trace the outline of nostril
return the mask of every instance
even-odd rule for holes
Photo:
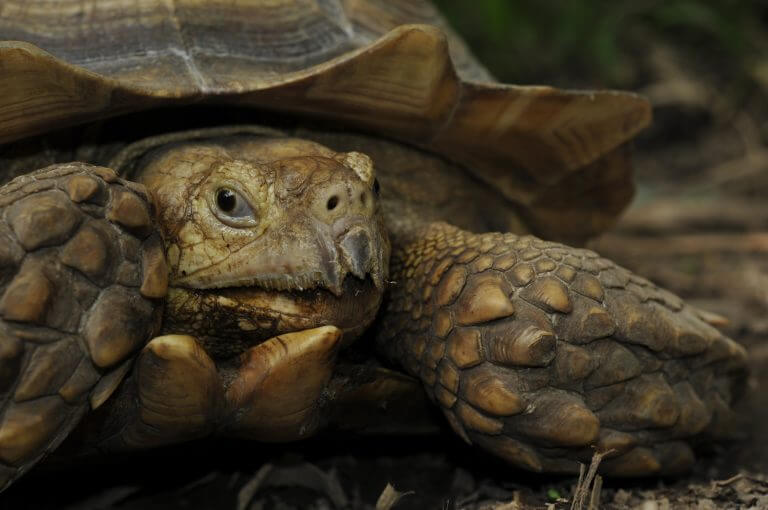
[[[366,193],[361,193],[360,198],[362,204],[365,205],[367,204],[367,197]]]
[[[332,195],[328,200],[327,205],[326,203],[327,210],[331,211],[332,210],[336,208],[339,202],[339,199],[337,195]]]

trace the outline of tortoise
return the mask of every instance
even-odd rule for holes
[[[734,434],[733,404],[746,380],[746,350],[719,332],[720,316],[694,308],[664,289],[577,245],[610,227],[634,194],[628,142],[651,121],[649,103],[634,93],[497,84],[428,2],[408,0],[290,0],[135,2],[5,0],[0,7],[0,176],[0,403],[0,486],[6,487],[69,438],[58,452],[125,451],[224,433],[262,442],[304,439],[324,427],[380,428],[402,401],[404,423],[427,405],[437,406],[456,435],[515,466],[534,471],[574,472],[598,450],[606,454],[600,470],[614,476],[678,475],[692,467],[696,443]]]

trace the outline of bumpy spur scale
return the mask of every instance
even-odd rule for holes
[[[651,121],[649,104],[635,94],[607,91],[581,92],[497,84],[428,2],[408,0],[157,1],[5,0],[0,5],[0,270],[0,484],[5,488],[48,454],[108,453],[150,447],[220,434],[267,442],[301,439],[328,426],[379,426],[387,417],[379,402],[433,403],[459,437],[525,470],[573,472],[596,451],[609,452],[600,469],[610,476],[682,474],[693,465],[695,443],[733,435],[733,406],[746,376],[745,350],[715,329],[720,320],[590,251],[561,244],[579,244],[609,227],[634,193],[627,143]],[[355,368],[344,352],[357,339],[374,343],[378,358]],[[354,414],[361,405],[378,412]]]

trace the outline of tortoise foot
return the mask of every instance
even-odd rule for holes
[[[737,396],[746,371],[746,351],[706,322],[706,315],[682,302],[679,298],[588,250],[576,249],[526,236],[470,233],[439,223],[396,256],[393,278],[406,283],[398,285],[389,302],[392,328],[379,338],[380,348],[422,381],[429,395],[440,405],[453,429],[468,442],[476,444],[518,466],[535,471],[578,472],[580,462],[588,462],[595,451],[608,452],[601,470],[608,475],[629,476],[682,473],[692,466],[694,459],[690,444],[705,437],[724,437],[731,428],[731,403]]]
[[[227,389],[226,398],[233,412],[225,425],[226,433],[267,441],[289,441],[303,438],[312,434],[320,424],[322,395],[330,382],[341,340],[341,331],[332,325],[278,336],[248,350],[240,358],[240,363],[233,381]]]
[[[332,325],[275,337],[248,350],[237,359],[217,365],[194,337],[183,335],[167,335],[154,338],[140,353],[134,371],[115,397],[104,405],[98,418],[88,423],[82,442],[85,448],[93,446],[102,451],[120,451],[140,449],[182,442],[214,434],[233,435],[261,441],[282,441],[309,436],[320,422],[321,402],[335,364],[336,353],[341,337],[341,331]],[[121,423],[119,430],[111,430],[109,424]]]

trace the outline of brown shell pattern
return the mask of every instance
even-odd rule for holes
[[[0,4],[0,103],[0,144],[73,124],[171,104],[210,103],[235,105],[322,117],[415,144],[459,162],[525,211],[535,233],[550,238],[578,241],[606,229],[632,196],[631,168],[619,149],[651,121],[648,101],[634,94],[609,91],[567,91],[541,86],[515,86],[495,84],[429,3],[423,0],[255,0],[236,2],[220,0],[146,0],[138,3],[115,0],[6,0]],[[565,225],[554,220],[579,216]]]

